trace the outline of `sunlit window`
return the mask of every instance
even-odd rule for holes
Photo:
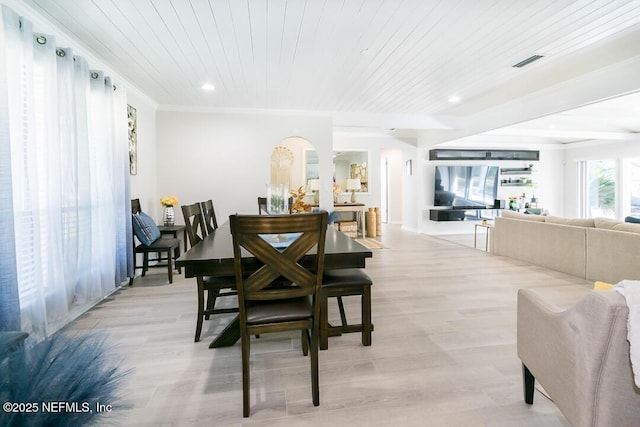
[[[613,160],[591,160],[586,162],[586,166],[585,211],[588,217],[594,218],[597,217],[616,218],[616,162]]]
[[[631,215],[640,216],[640,158],[633,159],[628,159],[626,169],[628,173],[628,179],[627,183],[628,185],[629,203],[627,212]]]

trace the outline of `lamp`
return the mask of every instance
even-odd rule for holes
[[[347,190],[351,190],[352,193],[351,198],[351,203],[356,203],[356,198],[355,191],[359,191],[361,188],[361,183],[359,178],[353,178],[351,179],[347,179],[346,188]]]
[[[309,179],[308,182],[308,189],[312,191],[314,194],[314,201],[317,205],[319,203],[319,199],[320,181],[319,179]]]

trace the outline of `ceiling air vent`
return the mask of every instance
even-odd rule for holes
[[[516,64],[511,67],[520,68],[521,68],[544,57],[543,55],[532,55],[531,57],[527,58]]]

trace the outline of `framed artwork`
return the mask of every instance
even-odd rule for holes
[[[137,113],[135,108],[130,105],[127,105],[128,127],[128,137],[129,153],[130,175],[137,175]]]

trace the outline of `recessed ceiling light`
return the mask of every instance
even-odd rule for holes
[[[451,96],[448,100],[449,103],[457,103],[461,101],[460,97],[456,96]]]
[[[210,83],[206,83],[201,86],[201,89],[207,91],[211,91],[215,90],[215,86]]]

